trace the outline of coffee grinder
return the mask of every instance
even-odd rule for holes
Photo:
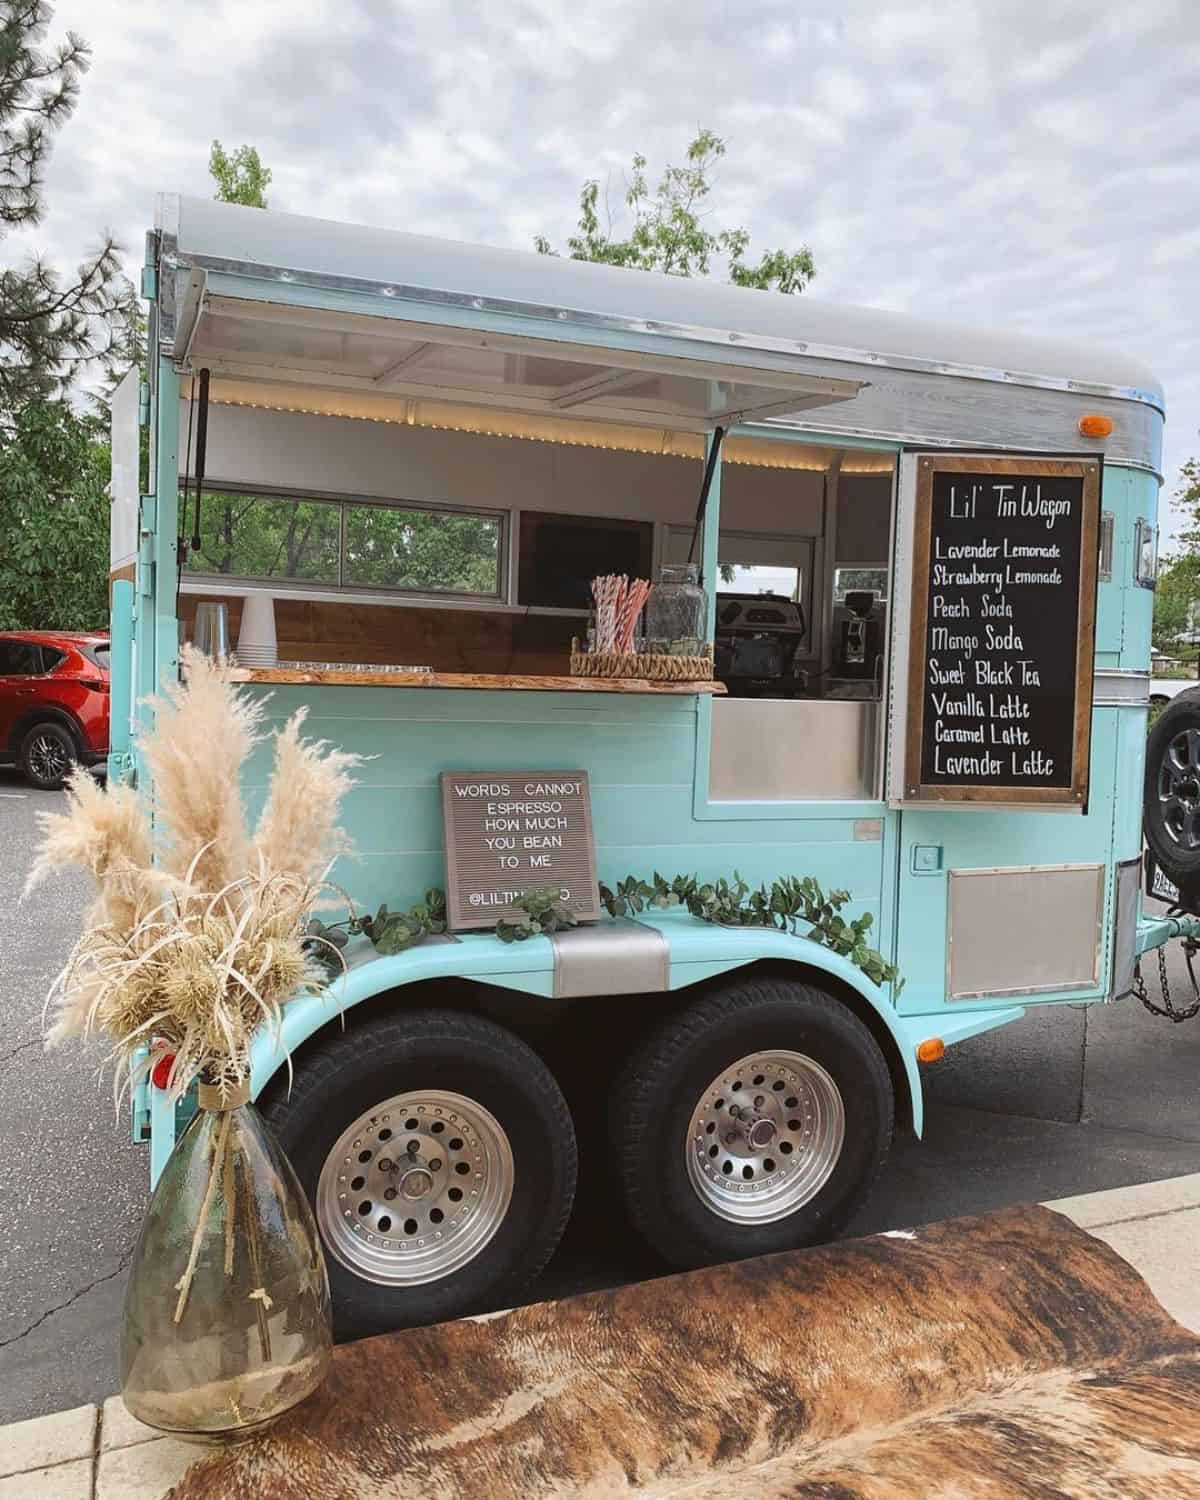
[[[876,611],[879,595],[873,590],[853,590],[846,593],[844,603],[849,616],[841,621],[838,656],[838,670],[840,677],[872,679],[875,672],[876,662],[882,652],[883,624]]]

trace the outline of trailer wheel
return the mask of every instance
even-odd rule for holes
[[[541,1272],[559,1242],[572,1206],[576,1177],[576,1142],[570,1114],[554,1077],[527,1044],[489,1020],[442,1010],[384,1015],[331,1040],[298,1064],[289,1096],[284,1076],[261,1104],[313,1204],[326,1255],[337,1336],[357,1337],[507,1305]]]
[[[1200,894],[1200,692],[1194,689],[1182,692],[1163,708],[1148,736],[1144,800],[1144,833],[1157,862],[1185,897],[1193,899]]]
[[[771,979],[743,981],[690,1007],[663,1026],[630,1063],[614,1101],[613,1124],[626,1203],[635,1227],[668,1263],[683,1268],[805,1246],[828,1239],[845,1223],[871,1187],[889,1151],[894,1121],[893,1089],[885,1059],[866,1026],[837,1000],[809,985]]]

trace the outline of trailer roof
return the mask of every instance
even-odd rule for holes
[[[1160,382],[1141,362],[1102,347],[1012,332],[959,327],[872,308],[740,288],[710,280],[641,272],[500,248],[184,197],[160,198],[159,227],[175,237],[179,260],[185,265],[290,284],[293,298],[304,285],[515,314],[587,328],[699,339],[745,355],[753,350],[884,368],[907,369],[1077,391],[1164,406]]]

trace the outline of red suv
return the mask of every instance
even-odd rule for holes
[[[34,786],[49,789],[60,787],[74,762],[95,765],[107,756],[109,743],[110,699],[109,638],[107,632],[0,632],[0,763],[15,763]]]

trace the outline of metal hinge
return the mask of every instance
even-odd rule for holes
[[[108,772],[110,779],[125,785],[136,786],[136,763],[132,751],[128,750],[123,752],[111,752],[108,757]]]

